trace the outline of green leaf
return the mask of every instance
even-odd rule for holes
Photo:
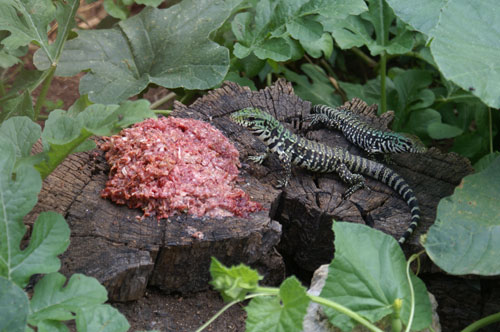
[[[69,154],[89,147],[88,143],[82,147],[82,145],[90,136],[94,135],[109,136],[132,124],[143,120],[150,117],[155,117],[154,112],[150,110],[148,100],[138,100],[136,101],[127,101],[120,106],[116,105],[108,105],[94,104],[81,111],[76,108],[69,112],[61,110],[56,110],[50,113],[45,125],[42,137],[44,148],[43,155],[45,159],[36,165],[37,169],[44,178],[54,170]]]
[[[374,79],[367,81],[364,85],[338,81],[340,88],[345,91],[348,101],[355,97],[360,98],[365,101],[369,105],[376,104],[380,106],[380,76]],[[386,90],[389,94],[394,91],[394,84],[390,78],[386,76]]]
[[[93,332],[91,331],[108,332],[125,332],[129,330],[130,326],[127,320],[118,310],[107,304],[101,304],[96,306],[87,306],[79,310],[78,314],[76,318],[76,323],[78,331],[86,331]]]
[[[107,300],[107,293],[105,288],[94,278],[79,274],[73,274],[64,288],[66,277],[59,273],[52,273],[45,276],[35,285],[34,292],[30,305],[31,307],[31,314],[28,319],[28,323],[35,326],[44,321],[53,320],[63,321],[74,319],[74,314],[79,316],[81,308],[92,307],[101,304]]]
[[[79,36],[67,42],[56,71],[56,75],[71,76],[83,70],[91,71],[80,80],[80,95],[88,94],[90,101],[106,104],[117,103],[141,92],[151,83],[170,88],[203,89],[210,88],[221,82],[229,68],[229,50],[208,39],[210,33],[221,26],[241,0],[218,1],[208,0],[186,0],[167,9],[146,8],[136,15],[121,22],[113,29],[89,30],[79,31]],[[49,63],[42,53],[36,52],[34,59],[35,65],[40,69],[48,68]]]
[[[294,276],[288,278],[281,284],[279,292],[279,297],[271,297],[265,296],[253,298],[245,309],[248,316],[246,322],[246,331],[250,332],[267,331],[285,331],[289,332],[298,331],[302,331],[302,323],[310,301],[306,293],[306,290]]]
[[[0,50],[0,68],[8,68],[14,65],[22,62],[19,58],[6,52],[2,50]]]
[[[392,8],[397,16],[404,21],[409,24],[415,29],[427,35],[430,35],[432,30],[438,22],[442,10],[446,5],[448,1],[446,0],[420,0],[418,6],[415,6],[415,2],[411,0],[386,0],[387,2]]]
[[[428,125],[427,130],[430,137],[434,139],[444,139],[457,137],[463,133],[463,129],[444,123],[437,122],[433,122]]]
[[[500,152],[496,151],[483,156],[479,161],[477,161],[473,166],[476,173],[479,172],[483,171],[485,169],[491,164],[500,156]]]
[[[301,44],[305,51],[314,58],[319,58],[324,55],[326,59],[329,58],[333,51],[333,40],[330,34],[325,33],[317,40],[312,42],[306,41],[301,41]]]
[[[441,114],[433,109],[428,108],[424,109],[416,110],[410,113],[409,119],[404,127],[404,131],[418,135],[420,137],[424,137],[428,136],[428,128],[431,124],[436,123],[441,123]]]
[[[60,266],[60,262],[57,256],[65,251],[69,244],[70,230],[66,222],[62,216],[55,212],[50,211],[41,213],[35,222],[29,245],[26,249],[22,251],[16,248],[11,251],[12,257],[10,268],[10,278],[20,285],[25,286],[32,275],[38,273],[51,273],[59,270]]]
[[[15,148],[16,158],[17,159],[31,155],[31,150],[36,141],[41,137],[41,127],[36,123],[26,117],[15,117],[7,120],[0,125],[0,139],[4,139],[11,142]]]
[[[406,325],[409,321],[410,305],[410,290],[406,277],[406,262],[404,254],[395,239],[388,235],[363,225],[344,222],[336,222],[333,227],[335,235],[335,257],[330,265],[327,279],[320,296],[341,304],[356,312],[373,323],[392,313],[394,301],[402,298],[403,304],[400,314],[401,319]],[[411,274],[416,299],[415,314],[411,330],[422,330],[431,324],[431,308],[429,298],[423,282],[415,276]],[[330,308],[325,308],[325,312],[329,318],[330,322],[344,330],[351,328],[355,325],[348,317]]]
[[[41,179],[39,174],[32,166],[22,165],[16,170],[15,176],[13,176],[14,165],[16,160],[16,153],[13,144],[4,139],[0,139],[0,209],[2,212],[0,214],[0,275],[14,282],[21,287],[24,287],[27,279],[25,275],[21,275],[14,270],[20,262],[25,252],[20,250],[20,244],[26,230],[23,221],[23,217],[33,208],[37,201],[37,196],[41,189]]]
[[[42,52],[51,64],[57,63],[63,45],[69,33],[75,24],[74,17],[79,6],[79,0],[69,0],[65,2],[57,2],[55,7],[50,0],[14,0],[0,3],[0,26],[11,32],[10,36],[1,41],[9,49],[15,49],[33,42],[40,46],[39,52]],[[58,33],[55,42],[49,46],[47,34],[47,28],[50,22],[54,20],[54,16],[58,24]]]
[[[0,332],[24,332],[26,327],[27,319],[29,311],[29,300],[22,288],[10,281],[0,276]]]
[[[370,51],[371,55],[378,55],[385,51],[390,54],[403,54],[410,51],[413,47],[414,43],[414,33],[409,30],[402,24],[397,24],[396,30],[393,33],[393,37],[389,39],[389,30],[392,23],[395,19],[394,13],[385,1],[371,0],[368,3],[368,11],[358,16],[350,16],[341,20],[330,20],[320,19],[326,30],[331,32],[335,40],[342,49],[346,49],[366,45]],[[371,38],[374,31],[375,33],[375,39]]]
[[[323,70],[318,66],[310,64],[303,64],[301,67],[302,71],[308,76],[298,74],[284,67],[281,67],[287,80],[296,83],[296,85],[294,89],[296,94],[303,99],[310,101],[314,104],[325,104],[331,106],[337,106],[341,104],[341,97],[335,93],[335,89]]]
[[[484,0],[476,3],[464,0],[450,1],[441,11],[439,22],[432,33],[431,53],[444,76],[466,90],[473,88],[472,93],[478,97],[485,103],[494,108],[500,108],[500,49],[500,44],[498,43],[500,27],[500,3],[495,0]],[[463,24],[466,20],[467,24]]]
[[[2,30],[6,30],[10,32],[10,36],[2,40],[2,44],[8,49],[13,50],[26,45],[34,41],[50,56],[49,45],[47,35],[47,29],[48,25],[54,18],[56,10],[51,0],[13,0],[11,1],[4,1],[0,2],[0,26],[2,26]]]
[[[241,77],[238,72],[230,71],[226,76],[223,81],[231,81],[237,83],[241,86],[246,86],[250,87],[251,90],[256,91],[257,89],[253,81],[246,77],[247,76]]]
[[[343,18],[351,14],[358,14],[367,9],[364,2],[359,0],[352,1],[344,0],[330,1],[314,0],[310,1],[296,0],[279,0],[275,1],[264,0],[258,2],[255,8],[255,13],[246,12],[237,14],[232,23],[232,30],[237,40],[234,49],[234,55],[239,58],[243,58],[253,53],[260,59],[271,59],[279,62],[294,59],[293,50],[287,39],[291,37],[297,40],[304,46],[317,53],[318,48],[328,50],[328,37],[323,37],[324,31],[322,21],[335,20]],[[314,46],[313,42],[317,42],[322,38],[320,42],[321,46]]]
[[[239,300],[243,300],[249,291],[254,290],[258,285],[258,281],[263,278],[254,270],[242,264],[228,268],[218,261],[216,258],[212,257],[211,261],[210,272],[212,279],[210,283],[214,288],[220,292],[225,301]]]
[[[103,5],[103,6],[107,13],[113,17],[123,20],[127,19],[129,12],[124,4],[119,0],[115,2],[115,0],[104,0]]]
[[[0,114],[0,123],[11,117],[16,116],[26,116],[32,119],[34,118],[34,111],[31,97],[29,92],[25,90],[25,92],[18,96],[10,99],[6,101],[2,104],[2,110]]]
[[[498,258],[500,254],[500,211],[498,207],[498,202],[500,183],[500,158],[498,158],[483,171],[465,177],[452,196],[443,199],[439,202],[435,224],[429,230],[424,245],[428,255],[439,267],[451,274],[465,274],[496,275],[500,274],[500,262]]]

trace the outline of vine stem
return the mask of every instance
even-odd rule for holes
[[[41,90],[36,102],[34,112],[34,119],[36,122],[40,114],[41,109],[43,106],[53,78],[56,69],[56,65],[52,65],[48,72],[48,73],[43,83]]]
[[[489,121],[489,136],[490,154],[494,153],[493,152],[493,141],[492,124],[492,116],[491,107],[488,107]]]
[[[151,104],[150,108],[154,110],[155,109],[167,102],[176,97],[176,94],[173,92],[171,92]]]
[[[387,110],[387,106],[386,85],[386,71],[387,59],[387,55],[385,51],[383,51],[380,58],[380,65],[381,85],[381,113],[385,113]]]
[[[200,332],[204,330],[206,328],[221,315],[232,306],[243,301],[240,300],[235,300],[227,304],[206,322],[194,332]],[[243,299],[246,300],[251,299],[251,298],[259,296],[269,296],[269,294],[265,293],[256,293],[247,296]]]
[[[419,258],[419,256],[425,251],[421,251],[421,252],[412,255],[409,259],[406,266],[406,275],[408,283],[410,290],[410,310],[409,319],[405,332],[409,332],[411,328],[413,322],[415,307],[415,297],[413,284],[411,280],[410,270],[410,266],[411,264],[414,260]]]
[[[348,316],[353,319],[362,324],[370,330],[376,332],[383,332],[383,331],[356,313],[345,307],[339,304],[324,298],[308,294],[307,295],[310,299],[315,302],[329,307],[334,309]]]
[[[486,326],[500,321],[500,312],[493,314],[476,321],[461,331],[462,332],[473,332],[478,330]]]
[[[373,68],[377,66],[377,62],[372,59],[357,47],[350,48],[352,49],[350,50],[356,55],[364,62],[368,65],[368,66]]]

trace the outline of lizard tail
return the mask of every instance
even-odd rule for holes
[[[373,161],[365,159],[364,161],[365,165],[365,174],[378,180],[386,184],[398,193],[405,201],[409,207],[411,212],[411,222],[404,234],[400,238],[398,241],[401,245],[410,237],[419,224],[421,218],[421,214],[418,201],[413,191],[406,181],[398,173],[383,165]]]

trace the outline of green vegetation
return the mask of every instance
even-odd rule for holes
[[[500,7],[497,1],[422,1],[417,8],[410,0],[261,0],[187,0],[159,10],[160,0],[104,0],[103,6],[117,24],[108,28],[89,30],[74,29],[80,0],[4,0],[0,2],[0,269],[0,331],[68,331],[63,322],[75,319],[78,331],[126,331],[129,326],[122,314],[106,304],[106,290],[94,279],[75,273],[65,286],[58,257],[69,245],[69,230],[64,218],[53,212],[43,212],[35,222],[28,246],[21,251],[20,244],[25,232],[23,217],[35,206],[43,179],[71,153],[94,148],[90,135],[110,135],[133,123],[163,112],[140,97],[150,86],[161,86],[173,91],[162,102],[175,98],[185,102],[228,79],[255,89],[270,85],[275,78],[284,77],[293,83],[297,94],[308,101],[336,106],[355,96],[379,106],[379,112],[395,111],[393,130],[416,134],[428,145],[446,142],[449,149],[470,159],[478,173],[465,178],[453,196],[440,201],[436,222],[423,241],[427,253],[436,264],[451,274],[499,275],[500,220],[496,201],[500,166],[499,157],[500,59],[499,55]],[[259,275],[246,267],[226,268],[214,260],[212,267],[213,285],[232,304],[249,298],[247,327],[248,331],[274,330],[299,331],[307,304],[311,301],[323,304],[331,322],[346,331],[358,322],[378,332],[373,323],[389,316],[396,331],[422,329],[430,324],[428,297],[422,282],[408,270],[403,254],[392,238],[365,227],[335,223],[337,255],[330,266],[328,281],[320,297],[310,296],[294,277],[287,279],[278,290],[258,286]],[[85,71],[78,88],[82,97],[67,111],[46,100],[54,75],[72,76]],[[463,330],[469,332],[500,320],[498,313],[483,319]],[[24,289],[34,274],[43,274],[30,300]],[[34,70],[24,64],[29,45],[37,49],[33,57]],[[31,156],[31,147],[41,137],[43,152]],[[150,6],[131,16],[132,4]],[[57,36],[50,39],[47,31],[57,22]],[[346,294],[339,294],[338,282],[344,284]],[[45,120],[43,132],[37,122]],[[383,262],[384,271],[374,262]],[[137,95],[138,101],[126,101]]]

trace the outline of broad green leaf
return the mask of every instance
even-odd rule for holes
[[[8,53],[2,50],[0,50],[0,68],[8,68],[14,65],[22,62],[19,58]]]
[[[79,6],[79,0],[69,0],[65,2],[56,2],[55,7],[51,0],[13,0],[0,2],[0,26],[11,32],[10,36],[1,41],[9,49],[14,49],[35,42],[40,48],[39,52],[43,52],[50,64],[57,63],[57,60],[62,50],[62,47],[70,31],[75,25],[74,17]],[[47,33],[47,29],[50,22],[54,20],[54,16],[58,24],[58,33],[56,39],[53,44],[49,44]]]
[[[441,13],[439,22],[432,32],[431,52],[440,70],[446,78],[454,82],[465,90],[473,89],[472,93],[478,97],[485,103],[494,108],[500,108],[500,45],[498,41],[500,37],[500,2],[493,0],[488,0],[476,2],[472,2],[465,0],[448,1]]]
[[[0,117],[0,123],[11,117],[16,116],[26,116],[32,119],[34,118],[34,111],[31,97],[28,91],[25,91],[24,93],[8,100],[2,103]]]
[[[10,36],[2,40],[2,43],[7,49],[12,50],[27,45],[32,42],[35,42],[42,48],[50,58],[51,54],[49,50],[49,46],[47,34],[47,29],[48,25],[54,18],[56,9],[51,0],[13,0],[11,1],[4,1],[0,2],[0,25],[2,29],[11,32]]]
[[[31,154],[31,150],[36,141],[41,137],[41,127],[36,123],[26,117],[15,117],[7,120],[0,125],[0,137],[12,143],[15,148],[16,154],[16,159],[29,156]]]
[[[343,0],[330,1],[316,0],[309,1],[299,0],[264,0],[258,2],[255,8],[255,13],[246,12],[237,14],[232,23],[232,29],[237,41],[234,47],[234,55],[239,58],[243,58],[253,53],[260,59],[271,59],[275,61],[284,61],[293,59],[293,49],[289,44],[287,38],[291,37],[299,41],[302,45],[315,53],[319,50],[328,50],[328,39],[323,37],[324,29],[322,21],[343,19],[348,15],[362,13],[366,8],[365,2],[357,0],[353,1]],[[320,42],[321,46],[314,46],[314,42]]]
[[[364,101],[369,105],[375,104],[380,105],[380,76],[374,79],[367,81],[364,85],[345,82],[339,81],[339,85],[346,94],[348,101],[355,97],[360,98]],[[392,80],[388,77],[386,77],[386,90],[388,94],[394,91],[394,84]],[[389,102],[389,109],[393,109],[395,108],[393,104]]]
[[[60,261],[57,256],[65,251],[69,244],[70,230],[64,218],[60,214],[50,211],[48,212],[42,212],[37,219],[34,226],[28,247],[22,251],[15,247],[12,251],[12,258],[10,266],[10,277],[18,284],[24,286],[32,275],[38,273],[51,273],[59,270],[60,266]]]
[[[500,156],[500,152],[496,151],[488,154],[483,157],[473,165],[475,172],[480,172],[484,170]]]
[[[125,332],[129,330],[130,326],[127,320],[119,311],[108,304],[101,304],[96,306],[86,306],[79,311],[76,320],[77,328],[79,332],[90,332],[94,331],[105,332]]]
[[[289,332],[298,331],[302,331],[302,323],[310,301],[306,293],[306,290],[294,276],[288,278],[281,284],[279,292],[279,297],[257,297],[252,300],[245,309],[248,316],[246,320],[246,331],[250,332],[269,331],[285,331]]]
[[[31,309],[31,314],[28,319],[28,323],[35,326],[44,321],[51,320],[57,320],[62,321],[74,319],[76,313],[78,316],[80,308],[92,307],[101,304],[107,300],[107,293],[105,288],[94,278],[79,274],[73,274],[65,286],[66,277],[59,273],[52,273],[43,277],[35,286],[33,296],[30,303]]]
[[[393,99],[397,98],[397,105],[395,109],[395,117],[393,126],[393,130],[400,131],[404,126],[409,112],[420,109],[424,109],[433,104],[435,97],[431,90],[427,88],[432,82],[432,77],[431,72],[425,70],[413,69],[399,72],[393,79],[395,90],[389,94],[389,99]]]
[[[428,255],[439,267],[451,274],[465,274],[496,275],[500,274],[500,262],[498,258],[500,254],[500,211],[498,207],[498,202],[500,183],[500,158],[496,158],[484,171],[465,177],[452,196],[443,199],[439,202],[435,224],[429,230],[424,245]]]
[[[325,56],[325,58],[329,58],[333,51],[333,40],[330,34],[324,33],[319,39],[313,42],[301,41],[302,46],[308,54],[315,58],[320,58],[321,56]]]
[[[287,80],[296,83],[294,90],[297,95],[303,99],[311,102],[314,104],[325,104],[331,106],[337,106],[341,104],[341,99],[339,95],[335,94],[335,89],[323,70],[318,66],[310,64],[303,64],[301,67],[302,71],[308,76],[298,74],[284,67],[282,69]]]
[[[408,121],[404,127],[404,131],[418,135],[420,137],[428,137],[428,127],[433,123],[441,123],[441,114],[433,109],[427,108],[425,109],[415,110],[410,113]]]
[[[136,101],[127,101],[120,106],[116,105],[108,105],[94,104],[79,112],[76,108],[69,112],[61,110],[56,110],[50,113],[45,125],[42,135],[42,140],[44,147],[43,155],[45,159],[36,165],[37,169],[44,178],[54,170],[69,154],[89,147],[88,144],[81,146],[90,136],[95,135],[109,136],[130,125],[150,117],[155,117],[154,112],[150,110],[148,100],[138,100]]]
[[[116,19],[124,20],[128,18],[129,12],[124,4],[123,4],[121,0],[104,0],[103,2],[103,6],[107,13],[113,17],[118,18]]]
[[[341,304],[356,312],[373,323],[392,313],[392,306],[397,298],[404,302],[399,316],[404,323],[408,323],[410,308],[410,290],[406,276],[406,262],[404,254],[395,239],[388,235],[363,225],[344,222],[336,222],[333,227],[335,235],[335,257],[329,267],[328,276],[320,296]],[[424,283],[418,278],[412,274],[411,276],[416,298],[415,314],[411,330],[422,330],[431,324],[431,308],[429,298]],[[331,322],[345,331],[354,326],[354,322],[344,315],[330,308],[323,307]]]
[[[338,20],[333,20],[321,18],[320,20],[327,31],[330,31],[338,44],[343,49],[347,49],[355,46],[359,47],[366,45],[372,55],[378,55],[385,51],[390,54],[403,54],[411,50],[414,44],[414,33],[409,30],[402,24],[397,23],[396,30],[389,34],[389,30],[392,23],[395,19],[394,13],[385,1],[375,0],[370,0],[368,3],[368,12],[365,12],[358,16],[350,16],[344,19]],[[371,38],[374,31],[375,33],[375,39]]]
[[[29,300],[26,293],[17,285],[11,281],[0,276],[0,332],[25,332],[26,324],[29,311]]]
[[[256,91],[257,89],[253,81],[246,77],[241,77],[238,72],[230,71],[226,76],[223,81],[231,81],[237,83],[241,86],[246,86],[250,87],[251,90]]]
[[[112,29],[78,31],[80,36],[67,42],[56,71],[56,75],[71,76],[83,70],[90,70],[80,81],[80,95],[88,94],[90,100],[97,103],[110,104],[117,103],[141,92],[151,83],[170,88],[203,89],[210,88],[221,82],[229,69],[229,53],[227,49],[208,39],[210,33],[221,26],[241,0],[218,1],[208,0],[185,0],[167,9],[146,8],[136,15],[121,22]],[[33,59],[38,69],[47,69],[50,63],[38,51]]]
[[[212,257],[210,272],[212,279],[210,283],[214,288],[220,292],[225,301],[243,300],[249,291],[254,290],[258,285],[258,283],[262,278],[257,272],[249,267],[242,264],[237,266],[227,267],[220,263],[216,258]]]
[[[415,2],[411,0],[386,0],[387,2],[392,8],[397,16],[404,21],[409,24],[415,29],[427,35],[430,35],[432,30],[438,22],[441,11],[446,5],[448,1],[446,0],[420,0],[417,7],[415,6]]]
[[[434,139],[444,139],[457,137],[463,133],[463,129],[444,123],[437,122],[433,122],[428,125],[427,130],[430,137]]]
[[[16,160],[16,150],[12,143],[2,138],[0,141],[0,254],[0,275],[14,282],[21,287],[25,287],[25,276],[21,276],[14,270],[19,262],[19,255],[23,253],[20,249],[20,243],[26,231],[23,221],[23,217],[33,208],[36,203],[38,194],[40,192],[42,182],[39,174],[32,166],[22,165],[16,169],[15,176],[13,175],[14,167]]]
[[[58,321],[48,320],[47,321],[43,321],[38,324],[37,327],[38,332],[70,332],[69,328],[63,323]]]

